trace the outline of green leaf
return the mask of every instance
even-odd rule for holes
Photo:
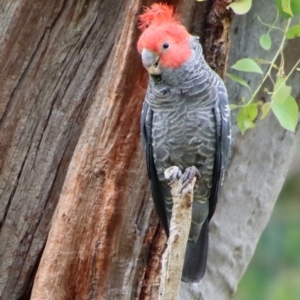
[[[245,116],[245,115],[243,111],[243,109],[242,109],[238,112],[237,117],[237,124],[240,129],[240,130],[243,136],[244,132],[245,134],[246,128],[244,124]]]
[[[271,105],[272,110],[275,115],[283,128],[294,132],[297,124],[298,118],[298,106],[295,100],[292,96],[288,96],[288,98],[283,102],[277,102],[273,101]]]
[[[261,69],[255,61],[249,58],[245,58],[236,62],[232,67],[232,68],[237,70],[239,71],[248,72],[252,72],[256,73],[263,74],[262,70]]]
[[[236,14],[240,15],[245,14],[249,11],[252,5],[252,0],[238,0],[234,2],[233,2],[227,6],[227,9],[231,8],[235,13]]]
[[[272,41],[271,40],[269,33],[267,33],[263,35],[260,38],[260,44],[263,49],[268,50],[271,48]]]
[[[246,87],[250,88],[246,81],[243,79],[235,75],[228,73],[226,73],[227,77],[228,77],[232,80]]]
[[[283,11],[288,14],[292,17],[293,17],[293,13],[291,7],[291,0],[282,0],[281,2],[281,6]]]
[[[300,37],[300,24],[297,25],[292,27],[285,33],[285,37],[288,39],[293,39],[297,37]]]
[[[246,129],[251,129],[255,127],[255,123],[254,122],[247,119],[246,120],[245,118],[244,123]]]
[[[247,116],[251,121],[255,120],[256,116],[257,118],[258,112],[257,104],[251,104],[247,106],[246,105],[247,111]]]
[[[236,109],[237,107],[238,109],[238,106],[234,104],[229,104],[229,108],[231,111]]]
[[[240,129],[242,134],[248,129],[256,127],[253,121],[254,121],[257,116],[258,113],[257,104],[249,104],[241,109],[238,113],[237,116],[237,123]]]
[[[264,119],[267,115],[269,112],[271,108],[271,102],[266,102],[268,103],[264,103],[261,108],[261,112],[262,112],[260,119]]]
[[[276,0],[276,6],[278,10],[281,15],[282,16],[287,19],[290,18],[291,18],[291,14],[284,12],[283,7],[284,5],[285,7],[285,3],[282,2],[286,0]],[[298,0],[289,0],[292,13],[294,16],[300,13],[300,1]]]
[[[300,1],[298,0],[291,0],[291,5],[292,11],[294,15],[294,16],[298,14],[300,14]]]
[[[272,98],[273,102],[283,103],[291,93],[291,87],[286,85],[286,79],[284,78],[277,78],[277,80],[274,88],[274,92],[271,98]]]

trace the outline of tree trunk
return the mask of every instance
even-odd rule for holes
[[[0,193],[0,300],[25,299],[62,299],[157,299],[160,262],[166,239],[153,210],[139,136],[139,121],[141,106],[147,83],[147,75],[141,64],[136,45],[138,35],[136,15],[140,12],[141,5],[149,5],[153,1],[139,0],[76,0],[3,0],[0,6]],[[232,158],[216,214],[211,223],[209,258],[207,271],[202,283],[193,285],[181,284],[181,299],[221,299],[230,299],[252,256],[258,239],[268,220],[286,174],[300,135],[284,131],[273,117],[257,122],[257,128],[241,136],[234,127]],[[230,32],[231,14],[226,9],[226,0],[202,2],[175,0],[169,2],[177,7],[193,34],[200,35],[209,63],[222,75],[228,58],[229,31],[233,46],[229,58],[230,64],[240,58],[253,55],[259,46],[250,39],[257,40],[264,27],[256,21],[256,12],[269,18],[268,5],[261,6],[257,0],[251,12],[244,17],[236,17]],[[235,84],[228,83],[228,90],[232,100],[237,102],[243,90]],[[299,41],[295,40],[287,45],[287,52],[299,48]],[[297,51],[287,57],[288,69],[293,64]],[[293,95],[299,97],[299,85]],[[299,82],[299,74],[292,79]],[[273,6],[273,0],[268,0],[269,6]]]

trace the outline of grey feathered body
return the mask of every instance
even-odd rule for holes
[[[194,166],[200,171],[201,178],[194,192],[194,200],[192,208],[192,221],[186,253],[183,279],[187,281],[199,281],[203,276],[206,264],[208,240],[208,222],[214,211],[226,161],[230,142],[230,127],[228,103],[226,90],[222,81],[208,66],[204,60],[201,47],[196,37],[191,37],[192,56],[183,66],[176,70],[164,70],[159,77],[150,76],[149,85],[145,99],[142,117],[142,132],[148,167],[149,176],[152,183],[152,192],[157,211],[167,232],[171,216],[172,206],[172,199],[169,186],[164,177],[164,170],[172,166],[178,166],[183,173],[186,168]],[[198,262],[199,266],[194,266]]]

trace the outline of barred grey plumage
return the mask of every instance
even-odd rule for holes
[[[141,118],[141,127],[142,139],[147,162],[148,174],[151,181],[152,194],[157,212],[167,233],[171,216],[172,206],[172,199],[169,186],[164,177],[165,169],[174,165],[179,167],[182,172],[194,165],[201,173],[201,178],[194,192],[194,201],[192,207],[192,220],[186,252],[182,280],[190,282],[197,282],[203,277],[206,266],[208,243],[208,223],[214,213],[228,155],[230,142],[230,114],[226,89],[222,81],[217,74],[210,69],[204,59],[198,37],[190,36],[191,57],[178,69],[165,68],[160,66],[160,75],[150,75]]]

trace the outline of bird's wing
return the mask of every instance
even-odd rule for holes
[[[207,259],[208,247],[208,241],[209,221],[213,216],[217,203],[219,190],[222,183],[224,172],[227,162],[230,145],[230,113],[228,103],[228,99],[225,88],[222,85],[219,89],[219,100],[214,110],[216,125],[216,149],[211,193],[209,201],[209,213],[207,218],[201,228],[200,234],[196,242],[190,241],[188,242],[185,255],[185,260],[183,270],[182,280],[188,282],[199,282],[203,277],[205,272]]]
[[[215,114],[216,126],[216,150],[214,168],[212,186],[212,190],[209,202],[209,220],[211,219],[215,211],[216,206],[219,192],[220,188],[223,183],[223,179],[225,170],[227,163],[229,152],[231,139],[230,126],[230,111],[228,103],[228,98],[224,85],[218,87],[219,95],[219,100],[214,110]]]
[[[145,99],[143,106],[141,117],[141,130],[143,149],[145,154],[148,174],[148,176],[151,182],[151,189],[153,200],[155,207],[157,213],[160,219],[165,230],[167,235],[169,234],[168,222],[164,197],[164,190],[158,178],[157,173],[154,162],[152,143],[152,130],[153,112]]]

